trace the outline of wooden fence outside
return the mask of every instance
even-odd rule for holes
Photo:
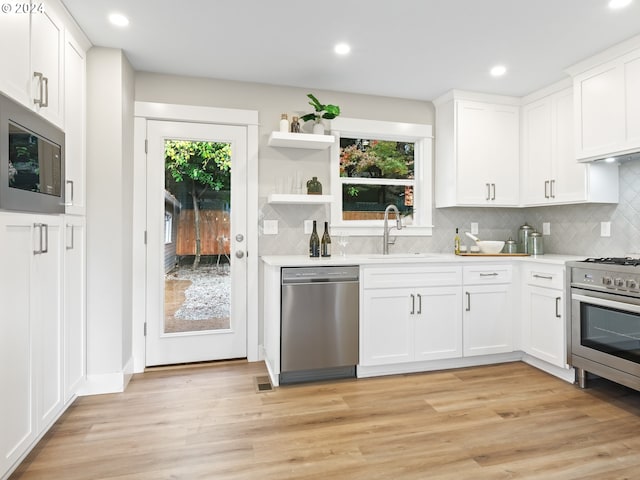
[[[201,255],[229,255],[230,251],[230,225],[229,212],[224,212],[220,210],[200,210],[200,216],[201,238]],[[176,252],[179,256],[190,255],[195,255],[195,235],[194,214],[194,210],[182,210],[178,218],[178,230]]]

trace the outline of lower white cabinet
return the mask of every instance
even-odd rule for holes
[[[364,269],[360,332],[360,365],[369,366],[460,357],[462,353],[462,315],[459,307],[461,295],[461,267],[420,267],[408,266],[395,268],[369,267]]]
[[[509,352],[513,351],[513,313],[511,287],[511,279],[512,269],[511,265],[501,265],[489,266],[474,266],[464,267],[463,275],[464,279],[463,344],[463,353],[465,357]]]
[[[2,430],[0,437],[0,474],[5,472],[24,454],[41,432],[54,421],[63,409],[62,351],[63,347],[62,312],[62,226],[61,217],[57,216],[0,213],[0,244],[6,254],[0,256],[0,303],[2,310],[0,317],[0,383],[5,394],[0,395],[0,423]]]
[[[566,336],[565,309],[563,283],[563,271],[562,267],[547,266],[543,269],[531,267],[525,269],[525,283],[523,293],[523,341],[525,353],[556,366],[566,369]]]
[[[85,218],[81,216],[66,215],[64,223],[64,353],[64,401],[68,401],[76,394],[83,383],[86,375],[86,300],[86,283]]]

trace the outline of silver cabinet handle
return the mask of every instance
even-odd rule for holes
[[[415,314],[415,296],[414,294],[410,294],[411,300],[412,301],[412,305],[410,313],[411,315]]]
[[[548,276],[536,274],[533,274],[533,277],[536,278],[548,280],[553,280],[553,278],[552,276]]]
[[[466,297],[467,301],[467,305],[465,311],[470,311],[471,307],[470,302],[470,294],[469,292],[465,292]]]
[[[556,297],[555,302],[555,314],[556,318],[561,318],[561,316],[559,310],[559,302],[561,301],[561,297]]]
[[[41,223],[34,223],[34,229],[39,229],[39,235],[38,248],[37,250],[33,250],[33,254],[36,255],[48,253],[48,225]]]
[[[71,242],[70,245],[66,245],[66,250],[73,250],[75,242],[74,241],[74,232],[75,230],[74,225],[69,225],[68,223],[67,228],[69,229],[70,227],[70,234],[71,232],[70,238]]]
[[[39,98],[34,100],[34,104],[35,104],[41,107],[48,107],[48,96],[49,98],[48,89],[48,77],[46,77],[40,72],[34,72],[33,77],[38,78],[39,88]]]
[[[550,196],[551,198],[555,198],[555,180],[551,180],[550,183]]]
[[[69,202],[65,202],[66,207],[67,206],[70,206],[74,204],[74,182],[71,180],[66,180],[66,184],[69,184],[70,186],[70,197],[71,197]]]
[[[418,309],[417,314],[419,314],[419,316],[422,312],[422,299],[421,294],[417,294],[418,300]]]
[[[550,181],[548,180],[544,182],[544,194],[545,198],[549,199],[550,198],[549,193],[549,189]]]
[[[480,273],[479,276],[482,277],[491,277],[498,276],[499,274],[495,272],[491,273]]]
[[[237,252],[236,250],[235,256],[239,259],[240,259],[244,257],[244,251],[240,250],[238,250]]]
[[[491,200],[491,187],[489,183],[486,183],[487,191],[487,195],[486,199],[487,201]]]
[[[495,183],[491,183],[492,187],[493,194],[492,192],[491,200],[495,200],[496,198],[496,188]]]

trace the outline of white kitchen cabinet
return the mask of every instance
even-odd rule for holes
[[[371,267],[363,269],[360,333],[360,365],[366,366],[385,365],[419,361],[462,357],[462,342],[461,329],[462,319],[460,307],[461,289],[461,268],[454,266],[435,267],[431,266]]]
[[[616,203],[618,199],[618,165],[604,163],[586,164],[577,162],[575,156],[573,118],[573,88],[566,88],[523,105],[522,152],[522,204],[528,206],[593,202],[602,203]]]
[[[64,128],[63,93],[64,25],[57,17],[51,8],[44,8],[42,12],[34,11],[31,16],[31,93],[36,110],[44,117],[60,127]]]
[[[563,267],[557,266],[530,266],[525,269],[523,296],[523,343],[525,352],[532,356],[556,366],[566,369],[566,327],[564,293],[564,278]]]
[[[435,185],[436,207],[465,206],[517,206],[519,202],[519,98],[471,94],[454,91],[434,101],[436,108],[436,129],[437,133],[436,150]]]
[[[640,49],[636,49],[609,61],[577,73],[578,67],[573,68],[576,129],[576,155],[579,160],[591,160],[635,151],[640,148]]]
[[[85,217],[66,215],[64,223],[64,355],[64,401],[66,402],[72,399],[84,382],[86,374],[86,255],[85,247],[86,243]]]
[[[463,314],[463,352],[465,357],[509,352],[513,351],[513,314],[511,281],[512,271],[511,265],[480,265],[464,267],[463,274],[464,283]]]
[[[30,63],[30,16],[26,14],[0,14],[0,63],[3,67],[0,77],[0,91],[19,102],[32,108],[32,101],[30,93],[31,76]]]
[[[86,87],[86,53],[77,41],[67,32],[65,39],[64,69],[65,75],[64,91],[65,129],[65,162],[66,167],[65,174],[66,181],[65,186],[65,211],[69,214],[85,215],[86,210],[85,199],[86,167],[85,128],[86,120],[85,109]]]
[[[7,395],[0,395],[0,416],[3,433],[0,437],[0,472],[5,472],[27,451],[39,434],[51,425],[63,409],[62,360],[62,230],[60,217],[54,216],[2,213],[0,217],[0,243],[9,254],[0,256],[0,271],[10,273],[3,276],[0,287],[0,299],[3,306],[3,314],[0,319],[0,382]]]

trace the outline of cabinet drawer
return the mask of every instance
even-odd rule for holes
[[[476,266],[465,266],[463,272],[464,285],[500,284],[503,283],[510,283],[512,278],[512,265],[478,265]]]
[[[544,266],[540,269],[539,266],[530,266],[525,269],[525,280],[528,285],[559,289],[564,289],[564,268],[559,266],[556,267],[552,266]]]
[[[372,267],[364,266],[361,281],[364,289],[377,288],[385,288],[408,287],[414,288],[421,287],[462,285],[462,269],[458,266],[406,266],[400,267],[396,265],[387,267],[378,266]]]

